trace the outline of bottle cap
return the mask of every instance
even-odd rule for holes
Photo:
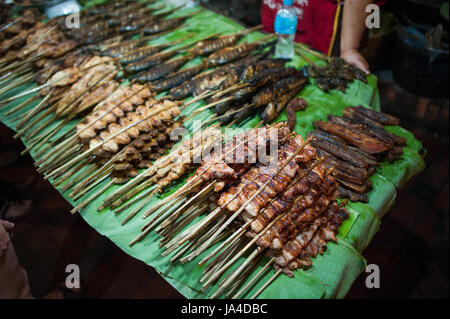
[[[283,0],[283,5],[287,6],[291,6],[293,4],[293,0]]]

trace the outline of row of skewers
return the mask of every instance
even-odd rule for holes
[[[94,194],[84,199],[73,211],[81,209],[114,184],[125,184],[106,197],[99,211],[109,206],[117,214],[139,202],[123,223],[137,215],[152,198],[181,177],[195,170],[194,176],[174,194],[145,211],[144,216],[150,220],[131,244],[140,241],[155,228],[162,236],[161,244],[166,250],[165,254],[174,253],[173,261],[188,262],[214,246],[214,251],[202,260],[201,265],[209,262],[202,279],[205,289],[225,275],[213,297],[226,293],[238,297],[244,295],[250,286],[258,281],[262,271],[248,281],[248,274],[265,253],[270,259],[264,270],[275,264],[276,276],[283,272],[291,276],[294,269],[312,266],[311,258],[324,251],[328,240],[335,241],[338,228],[348,214],[343,204],[338,205],[336,199],[343,184],[330,162],[320,148],[313,148],[316,138],[305,141],[291,129],[295,126],[295,112],[306,107],[306,101],[295,97],[307,82],[303,72],[284,67],[286,61],[268,58],[267,39],[253,43],[236,44],[247,32],[218,37],[205,38],[198,42],[173,49],[169,47],[180,43],[175,40],[163,45],[146,45],[151,30],[158,30],[157,36],[169,32],[183,23],[182,19],[172,23],[165,22],[171,20],[131,1],[116,1],[106,5],[94,7],[83,22],[83,34],[99,34],[98,38],[87,43],[69,30],[64,30],[56,36],[61,41],[71,41],[73,45],[55,59],[40,49],[16,55],[20,59],[29,59],[39,71],[31,77],[40,81],[39,94],[45,98],[21,119],[18,135],[32,140],[32,148],[38,149],[37,169],[65,190],[72,189],[71,197],[78,200],[109,177],[109,182]],[[211,108],[216,115],[210,120],[229,125],[238,123],[260,111],[264,123],[270,123],[287,107],[289,122],[252,130],[248,135],[234,137],[218,152],[207,152],[224,141],[217,124],[207,127],[199,137],[185,138],[173,148],[182,136],[173,133],[181,128],[186,118],[180,115],[188,106],[205,99],[207,104],[196,110],[194,115]],[[259,145],[275,143],[281,148],[269,157],[276,164],[254,164],[250,159]],[[28,35],[24,48],[35,48],[45,44],[44,35],[59,31],[56,20],[51,31],[44,24]],[[153,18],[144,18],[125,31],[127,24],[118,20],[113,11],[120,12],[132,21],[139,21],[138,11]],[[38,135],[40,128],[35,125],[48,116],[46,127],[58,119],[63,120],[56,128]],[[233,274],[226,273],[245,254],[256,247]],[[72,119],[84,119],[66,133],[60,132]],[[147,38],[140,40],[126,37],[146,30]],[[196,57],[203,59],[199,65],[182,68]],[[31,74],[27,64],[15,61],[25,74]],[[120,84],[122,79],[130,76],[132,84]],[[244,162],[225,161],[229,158],[244,158]],[[395,155],[399,152],[385,150],[379,153]],[[13,109],[12,115],[24,107],[24,103]],[[168,95],[158,98],[156,94],[167,90]],[[102,17],[109,14],[109,23],[102,22]],[[207,157],[198,166],[196,159]],[[51,42],[53,52],[56,46],[58,41]],[[166,29],[155,25],[172,25]],[[192,95],[195,99],[181,101]],[[47,143],[59,133],[59,137]]]
[[[183,186],[174,193],[154,206],[143,215],[150,220],[142,228],[142,233],[129,244],[134,244],[146,236],[150,231],[155,230],[162,236],[160,246],[166,250],[162,255],[172,254],[171,261],[186,263],[201,255],[200,265],[206,265],[203,276],[200,280],[203,284],[203,291],[218,281],[218,289],[211,290],[213,298],[224,295],[236,297],[245,296],[248,289],[273,265],[276,270],[275,276],[285,273],[292,277],[294,269],[311,267],[311,258],[323,253],[326,249],[327,241],[335,241],[339,226],[349,214],[344,207],[345,203],[337,204],[337,183],[332,173],[334,169],[327,169],[308,140],[291,131],[285,122],[273,125],[251,130],[231,138],[220,149],[203,155],[201,164]],[[279,145],[275,152],[268,155],[267,161],[261,162],[259,147],[268,150],[272,144]],[[269,257],[265,265],[253,278],[248,275],[263,256]],[[251,297],[255,297],[268,285],[264,285]]]

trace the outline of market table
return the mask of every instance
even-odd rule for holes
[[[381,219],[391,208],[395,202],[398,189],[404,186],[406,182],[425,168],[424,158],[425,153],[420,142],[408,131],[398,126],[390,126],[388,130],[407,139],[407,144],[403,149],[403,154],[393,163],[382,162],[372,176],[373,188],[368,194],[368,204],[349,202],[346,206],[350,213],[349,218],[340,226],[337,243],[329,242],[325,253],[313,259],[313,267],[307,270],[296,270],[294,278],[281,275],[260,294],[258,298],[344,298],[357,276],[365,269],[366,261],[361,254],[380,227]],[[170,264],[171,254],[162,258],[159,246],[159,236],[153,231],[145,239],[129,248],[129,242],[139,234],[144,222],[139,215],[122,227],[120,222],[137,204],[133,205],[119,215],[114,214],[106,209],[97,213],[97,207],[101,205],[104,198],[119,186],[113,186],[79,212],[89,225],[108,238],[129,255],[140,260],[153,267],[174,287],[188,298],[207,298],[215,288],[210,287],[203,293],[199,281],[203,268],[197,265],[199,258],[185,264]],[[307,109],[297,112],[296,131],[304,136],[313,129],[313,122],[325,118],[330,114],[341,115],[345,106],[358,105],[380,110],[376,76],[370,75],[367,84],[357,81],[351,83],[345,93],[334,90],[329,93],[322,92],[311,79],[299,95],[308,101]],[[180,38],[193,31],[198,32],[189,42],[217,32],[224,34],[235,32],[244,28],[239,24],[208,9],[187,20],[187,27],[170,33],[154,41],[156,43]],[[0,108],[0,120],[10,128],[15,129],[14,123],[4,114],[26,98],[22,98]],[[68,196],[71,190],[63,192],[57,187],[63,197],[74,206],[109,183],[109,179],[98,185],[76,203]],[[165,193],[149,202],[144,208],[150,207],[182,185],[183,180],[167,189]],[[187,128],[192,129],[193,120],[210,118],[213,113],[206,110],[186,123]],[[250,296],[273,274],[272,270],[256,284],[246,296]],[[255,126],[261,121],[257,116],[239,125],[248,129]],[[308,64],[299,56],[295,56],[289,64],[301,68]],[[253,32],[244,38],[244,41],[253,41],[265,36],[261,33]],[[325,62],[307,52],[303,52],[309,59],[319,65]],[[205,103],[199,102],[184,110],[184,114],[188,114]],[[198,10],[198,8],[191,8],[177,11],[174,17]],[[4,98],[18,93],[31,86],[18,88],[2,96]],[[255,274],[264,264],[264,257],[255,269]],[[76,120],[66,125],[66,130],[76,125]],[[276,121],[286,120],[286,114],[282,113]],[[187,67],[200,62],[198,57],[187,65]],[[35,100],[23,113],[39,102]],[[54,123],[49,130],[58,125]],[[140,211],[141,216],[145,209]]]

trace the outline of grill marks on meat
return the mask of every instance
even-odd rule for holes
[[[309,190],[302,196],[297,197],[294,203],[284,215],[268,230],[257,240],[257,245],[268,248],[277,249],[282,248],[287,241],[294,235],[297,229],[301,230],[304,225],[318,216],[328,205],[330,201],[328,198],[334,193],[336,187],[334,179],[330,178],[332,183],[325,183],[326,176],[326,169],[323,165],[319,165],[309,174],[309,178],[305,177],[303,182],[300,181],[301,184],[305,183],[309,186]]]
[[[315,156],[315,152],[313,148],[307,146],[284,167],[279,174],[276,174],[280,166],[285,164],[288,158],[299,148],[303,141],[300,135],[297,135],[295,139],[290,140],[286,144],[282,145],[277,153],[277,165],[268,165],[258,164],[241,177],[241,181],[237,186],[233,186],[226,192],[221,195],[217,203],[221,206],[226,204],[227,209],[231,211],[236,211],[245,203],[266,183],[274,176],[273,180],[245,207],[245,213],[242,214],[242,219],[247,220],[255,216],[259,211],[263,207],[274,197],[285,190],[294,177],[300,170],[298,163],[310,161]],[[240,192],[237,196],[234,195]]]
[[[104,101],[97,105],[94,111],[86,117],[88,123],[79,123],[77,126],[78,137],[82,143],[93,147],[98,143],[128,126],[154,113],[155,115],[120,134],[107,142],[101,147],[95,151],[95,156],[100,156],[115,153],[120,149],[120,145],[126,145],[134,139],[138,138],[141,133],[147,133],[167,129],[167,125],[172,123],[174,117],[179,116],[179,108],[173,102],[165,101],[161,103],[157,103],[153,98],[153,94],[146,88],[140,85],[136,84],[129,87],[120,87]],[[101,115],[102,119],[98,119]]]
[[[215,191],[221,190],[227,183],[228,185],[240,177],[251,164],[256,162],[259,154],[258,151],[263,146],[267,152],[269,146],[274,144],[276,137],[278,145],[282,145],[286,142],[287,136],[292,132],[282,125],[276,129],[276,133],[274,127],[265,127],[252,130],[240,135],[235,136],[224,144],[220,152],[214,150],[211,154],[203,153],[202,164],[196,171],[197,175],[201,176],[204,181],[217,180]]]
[[[170,124],[166,128],[162,127],[158,130],[154,130],[150,133],[140,134],[138,130],[134,140],[123,149],[121,156],[117,157],[114,163],[112,175],[114,177],[121,182],[126,182],[128,178],[132,178],[136,176],[139,169],[150,167],[151,163],[169,150],[176,141],[172,141],[168,137],[173,130],[182,126],[181,122],[177,121]]]
[[[343,207],[338,205],[334,202],[327,210],[324,215],[327,220],[323,226],[318,228],[312,238],[300,251],[297,249],[298,245],[294,246],[297,248],[289,248],[290,251],[286,251],[286,254],[290,260],[286,267],[284,268],[284,272],[291,277],[293,276],[292,270],[300,268],[310,268],[312,264],[311,256],[313,258],[319,254],[323,254],[327,247],[326,245],[328,241],[337,242],[336,234],[343,221],[349,216],[349,212]],[[283,254],[283,257],[280,256],[277,261],[286,265],[287,260]],[[304,233],[301,239],[307,239],[311,233]],[[289,250],[287,246],[285,250]]]
[[[316,127],[317,127],[330,133],[336,135],[351,144],[371,154],[375,154],[384,152],[389,150],[389,145],[371,136],[361,132],[357,132],[343,125],[330,122],[324,122],[320,120],[315,123]]]

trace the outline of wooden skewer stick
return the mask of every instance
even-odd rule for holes
[[[50,167],[54,167],[55,163],[55,159],[60,157],[61,155],[65,153],[70,149],[77,145],[80,147],[82,146],[78,144],[74,141],[70,143],[68,143],[66,148],[55,154],[50,159],[52,160],[42,164],[41,166],[37,167],[37,172],[41,174],[48,170]]]
[[[63,128],[64,128],[67,123],[70,119],[65,119],[62,121],[54,128],[49,132],[43,132],[44,136],[40,135],[34,140],[33,140],[32,144],[28,146],[25,150],[21,152],[21,156],[29,152],[34,148],[36,151],[41,149],[44,145],[46,143]],[[41,150],[40,152],[35,155],[37,156],[43,152]]]
[[[74,174],[84,167],[85,163],[84,162],[80,162],[79,164],[74,166],[73,169],[67,172],[58,179],[53,184],[54,187],[57,187],[63,183]]]
[[[220,254],[216,259],[205,268],[203,272],[205,274],[198,280],[202,283],[209,279],[218,269],[219,269],[225,265],[238,251],[237,251],[231,256],[228,255],[228,252],[234,247],[238,246],[240,247],[239,251],[243,248],[245,244],[245,240],[242,240],[238,238],[235,238],[235,239],[231,241],[230,245],[222,252]]]
[[[40,126],[28,133],[29,134],[25,134],[28,130],[34,126],[40,121],[47,117],[47,116],[52,115],[51,120],[55,116],[51,114],[55,111],[55,107],[52,106],[46,110],[37,117],[33,118],[33,120],[29,122],[14,135],[14,139],[17,139],[24,135],[26,135],[25,138],[29,137],[33,135],[39,130],[43,127],[41,126]],[[44,125],[43,126],[50,122],[46,121]]]
[[[115,181],[113,180],[112,180],[109,182],[99,190],[95,193],[72,209],[71,212],[73,214],[85,207],[87,205],[94,200],[99,196],[106,190],[113,185]]]
[[[78,175],[74,178],[68,183],[61,187],[61,190],[65,192],[66,191],[71,188],[79,182],[88,179],[91,175],[98,171],[95,165],[91,165],[89,168],[83,171],[81,171],[79,175]]]
[[[217,269],[219,269],[226,263],[241,249],[242,249],[242,242],[236,241],[225,251],[221,254],[221,258],[213,265],[209,268],[204,269],[207,270],[201,278],[199,282],[203,282],[213,275]],[[226,232],[221,235],[223,235],[227,234]]]
[[[68,195],[72,198],[78,198],[82,196],[86,193],[86,190],[88,190],[94,186],[91,185],[96,185],[99,181],[104,179],[105,178],[110,174],[112,170],[112,169],[111,165],[100,171],[96,170],[95,169],[95,165],[93,166],[94,172],[94,174],[92,174],[88,177],[85,177],[82,183],[81,183]],[[69,185],[73,183],[68,183]]]
[[[47,100],[51,97],[53,91],[52,91],[44,97],[44,99],[39,102],[35,107],[28,112],[26,114],[19,123],[16,124],[16,129],[20,129],[21,128],[33,117],[43,110],[48,105],[46,104]]]
[[[12,83],[12,81],[16,80],[16,82],[19,77],[22,77],[29,73],[33,71],[29,66],[25,65],[24,65],[14,72],[10,72],[0,77],[0,87],[4,87],[7,83]],[[35,74],[34,77],[36,74],[37,73],[32,73],[30,74]]]
[[[174,220],[181,214],[182,210],[198,199],[200,197],[204,196],[205,193],[207,193],[212,190],[215,184],[215,182],[213,182],[208,185],[208,186],[204,188],[194,196],[192,197],[179,209],[169,218],[162,223],[160,227],[163,228],[167,227]]]
[[[97,179],[94,182],[84,189],[79,193],[74,196],[73,197],[74,200],[77,200],[84,196],[84,195],[92,189],[97,185],[102,182],[109,177],[109,172],[107,172],[105,173]],[[114,178],[112,181],[113,184],[108,185],[111,186],[116,182]]]
[[[256,257],[247,268],[236,280],[232,285],[227,293],[226,292],[225,298],[229,299],[232,294],[246,281],[248,277],[252,272],[262,258],[263,257],[261,254]]]
[[[146,197],[150,197],[151,196],[153,191],[154,191],[154,187],[146,189],[142,194],[141,194],[137,196],[133,199],[129,201],[124,205],[114,210],[114,214],[118,215],[119,214],[130,207],[136,203],[140,201]],[[147,204],[147,201],[143,201],[144,205]],[[141,208],[144,206],[140,207]]]
[[[262,251],[261,247],[257,247],[250,255],[245,260],[231,275],[226,281],[226,282],[221,285],[220,286],[218,290],[209,298],[212,299],[216,297],[225,290],[225,288],[229,286],[239,275],[248,265],[251,261],[259,255]],[[205,288],[202,289],[206,289],[207,285]],[[213,278],[215,277],[214,275]]]
[[[182,227],[186,226],[190,221],[196,217],[204,213],[208,208],[208,204],[207,203],[202,205],[198,208],[192,208],[192,211],[187,215],[188,217],[174,229],[172,230],[176,232],[178,230]],[[172,250],[170,250],[170,249],[163,252],[161,256],[165,256],[169,254],[175,250],[176,248]],[[160,244],[160,245],[161,246],[163,243]],[[166,231],[168,230],[166,229],[165,229]]]
[[[14,89],[17,85],[18,87],[17,83],[24,80],[25,79],[30,78],[31,75],[33,75],[32,70],[26,66],[25,66],[13,73],[9,73],[2,76],[2,80],[0,82],[0,95],[2,95],[8,91]]]
[[[150,167],[134,179],[129,181],[129,182],[105,199],[104,204],[100,207],[105,207],[125,194],[133,187],[143,180],[142,179],[149,177],[156,173],[158,170],[158,175],[161,175],[161,168],[165,171],[168,166],[171,170],[172,165],[177,164],[172,162],[172,158],[173,154],[169,154],[159,159]],[[180,188],[179,190],[168,197],[153,207],[148,211],[144,214],[144,218],[148,216],[158,209],[163,205],[169,200],[175,198],[181,190]],[[176,149],[173,151],[176,152]]]
[[[5,116],[8,116],[16,112],[17,112],[26,107],[31,103],[39,98],[39,96],[37,95],[33,96],[32,96],[18,105],[12,109],[5,113]]]
[[[55,143],[59,143],[62,141],[67,139],[67,137],[72,135],[74,131],[75,127],[73,127],[67,131],[66,132],[55,139],[49,142],[46,146],[35,153],[33,157],[36,159],[40,159],[54,144]],[[36,147],[39,148],[39,147],[40,146]]]
[[[104,204],[108,205],[113,202],[126,193],[133,187],[134,187],[144,179],[149,177],[156,173],[158,169],[165,167],[171,163],[172,163],[172,157],[174,153],[176,154],[178,147],[182,147],[180,145],[171,151],[172,153],[162,157],[155,161],[152,166],[148,168],[136,177],[118,189],[112,194],[104,200]],[[214,136],[215,134],[211,135]]]
[[[316,64],[313,62],[299,50],[295,50],[295,52],[301,56],[309,65],[315,66]]]
[[[273,226],[283,215],[279,215],[273,220],[257,235],[250,241],[249,241],[243,249],[237,254],[226,264],[221,268],[215,272],[214,276],[209,279],[203,286],[203,288],[204,288],[208,287],[211,283],[220,277],[231,265],[235,263],[237,259],[243,255],[253,244]],[[224,288],[230,283],[231,283],[231,280],[227,279],[223,284]],[[263,251],[262,250],[261,246],[256,249],[260,248],[259,251]],[[238,272],[239,271],[235,270],[236,275],[236,277]]]
[[[74,166],[72,166],[66,169],[62,170],[53,176],[53,179],[55,179],[61,176],[66,172],[72,168]],[[76,147],[78,146],[74,146],[74,150],[70,152],[68,152],[69,156],[73,156],[79,148]],[[60,161],[63,163],[68,160],[67,159],[68,155],[67,154],[63,154],[66,156],[62,157],[61,157]],[[90,158],[84,158],[80,161],[85,163],[89,162]]]
[[[265,266],[259,270],[257,274],[243,287],[234,295],[233,294],[232,299],[236,299],[240,296],[252,286],[256,281],[260,279],[260,278],[269,267],[275,260],[275,257],[272,257],[269,261],[269,262],[265,264]]]
[[[228,245],[229,242],[235,238],[238,238],[244,234],[246,230],[254,219],[251,219],[241,226],[225,241],[199,262],[200,266],[204,264],[210,259],[216,255],[224,246]],[[311,171],[318,165],[323,162],[323,158],[318,160],[317,160],[311,165],[303,172],[293,180],[289,184],[287,188],[288,189],[293,185],[297,183],[307,175]],[[266,207],[272,203],[278,197],[273,197],[266,206]],[[226,206],[230,201],[229,201],[221,206]],[[234,196],[230,199],[232,200],[236,197]],[[237,192],[238,195],[241,192]],[[244,187],[241,191],[246,188]]]
[[[72,137],[57,145],[53,150],[53,151],[47,154],[36,163],[35,165],[40,165],[48,160],[56,153],[57,153],[65,148],[63,147],[77,140],[77,136],[93,126],[96,122],[100,120],[115,109],[133,97],[146,88],[152,87],[151,86],[151,84],[149,84],[144,86],[131,95],[125,98],[118,103],[111,107],[95,118],[95,119],[79,132],[74,134]]]
[[[276,271],[274,275],[256,292],[251,298],[252,299],[254,299],[261,294],[261,292],[267,288],[281,273],[283,269],[281,267],[280,269]]]
[[[130,248],[131,247],[138,242],[145,238],[148,234],[153,228],[153,227],[159,219],[162,219],[167,215],[169,214],[180,205],[184,202],[182,201],[179,202],[173,205],[172,203],[168,203],[164,206],[170,206],[169,210],[165,213],[162,213],[158,220],[157,217],[158,219],[158,214],[155,219],[151,221],[145,226],[147,226],[143,232],[139,235],[134,238],[129,244]],[[164,212],[163,208],[161,211]]]
[[[193,237],[209,223],[213,219],[220,213],[222,209],[238,196],[240,192],[238,192],[224,204],[216,209],[204,219],[200,222],[192,226],[184,232],[174,238],[167,244],[167,249],[171,244],[179,245],[183,244],[183,243]],[[230,150],[221,156],[222,161],[228,155],[236,149],[244,144],[249,142],[258,136],[254,136],[240,143]],[[212,166],[208,166],[204,172],[197,173],[189,182],[184,185],[186,185],[190,182],[194,182],[200,179],[202,175],[209,171]]]
[[[72,154],[76,154],[81,149],[80,146],[75,144],[64,152],[55,157],[52,163],[48,166],[48,170],[54,169],[56,167],[62,163],[64,163],[69,159],[67,158],[74,155]],[[45,172],[45,170],[38,170],[39,171],[37,172],[41,174]]]
[[[81,191],[86,187],[105,171],[111,169],[113,164],[116,159],[124,153],[125,149],[124,147],[123,149],[112,157],[105,163],[99,168],[95,165],[92,167],[92,171],[88,172],[83,178],[81,183],[75,187],[71,195],[69,196],[73,196],[75,195]]]
[[[328,61],[329,59],[329,57],[319,52],[312,49],[301,43],[295,43],[295,45],[296,49],[300,49],[309,53],[313,55],[322,60]]]
[[[200,113],[205,110],[215,106],[220,103],[229,101],[230,100],[235,97],[227,97],[225,98],[211,103],[201,107],[197,109],[193,112],[193,116]],[[219,97],[224,95],[228,93],[245,87],[249,85],[248,83],[244,83],[244,84],[235,85],[220,92],[216,93],[217,97]]]
[[[221,210],[239,194],[235,194],[229,201],[220,207],[216,209],[204,219],[201,222],[194,225],[181,234],[172,239],[167,245],[166,243],[166,248],[169,248],[172,244],[178,245],[182,244],[188,240],[193,237],[202,229],[214,218],[220,213]],[[201,175],[205,173],[211,169],[211,166],[208,166],[204,172],[198,173],[189,181],[183,187],[188,187],[190,183],[194,183],[200,179]],[[251,141],[253,139],[258,137],[255,136],[239,144],[229,151],[222,155],[222,159],[239,147],[243,144]]]
[[[204,264],[210,259],[218,253],[224,247],[235,241],[237,241],[245,232],[247,228],[250,224],[252,220],[250,220],[240,227],[230,236],[209,254],[199,262],[200,266]]]
[[[68,121],[67,119],[63,119],[55,128],[48,132],[44,131],[41,135],[37,136],[33,141],[26,149],[21,152],[21,156],[29,152],[34,148],[36,149],[34,150],[39,150],[44,144],[60,131],[65,126]],[[53,118],[49,119],[53,121]],[[27,135],[33,135],[31,133]]]
[[[233,274],[223,281],[220,285],[221,289],[220,288],[218,292],[217,290],[217,294],[227,287],[231,283],[232,283],[237,274],[243,268],[239,267],[238,269],[233,272]],[[270,227],[267,227],[257,236],[258,238],[265,234],[269,228]],[[242,254],[245,250],[249,248],[248,244],[238,255],[242,255]],[[330,174],[333,170],[331,169],[327,171],[326,175]],[[265,268],[272,263],[275,259],[275,257],[274,257]],[[265,248],[259,247],[254,251],[254,253],[259,249],[263,250]],[[301,196],[297,198],[295,202],[296,202],[302,198],[304,196]],[[269,280],[269,283],[277,277],[279,275],[277,275],[271,280]],[[278,219],[282,217],[282,215],[280,215],[276,218]],[[266,285],[262,287],[267,287]]]
[[[11,90],[12,90],[29,81],[33,78],[34,74],[30,73],[19,78],[14,80],[13,82],[4,87],[0,90],[0,95],[2,95],[6,93]],[[1,103],[0,105],[3,105],[7,103],[5,103]]]
[[[111,202],[108,202],[104,201],[102,205],[100,205],[97,209],[99,212],[103,210],[108,207],[112,209],[114,209],[118,207],[129,199],[130,199],[147,187],[155,183],[156,182],[154,178],[151,178],[146,181],[137,187],[136,187],[124,194],[120,197]]]

